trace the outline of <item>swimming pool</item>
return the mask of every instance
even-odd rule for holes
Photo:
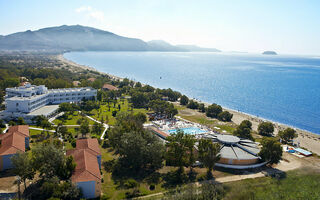
[[[204,133],[208,132],[200,129],[201,128],[194,127],[190,127],[188,128],[184,128],[178,129],[184,132],[186,134],[193,134],[191,135]],[[172,134],[177,133],[177,129],[172,129],[167,131],[169,132],[167,133]]]

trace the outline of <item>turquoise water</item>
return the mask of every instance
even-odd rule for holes
[[[320,57],[284,56],[274,56],[247,54],[203,53],[195,53],[185,52],[181,53],[159,52],[73,52],[64,54],[66,58],[78,63],[91,66],[98,70],[122,77],[127,77],[134,80],[149,84],[155,87],[175,89],[191,97],[210,103],[217,103],[223,106],[236,110],[278,122],[290,125],[317,133],[320,133]]]
[[[195,127],[190,127],[188,128],[181,128],[180,130],[182,131],[186,134],[193,134],[191,135],[204,133],[208,132]],[[173,130],[168,130],[168,133],[171,134],[177,133],[177,129],[171,129]]]

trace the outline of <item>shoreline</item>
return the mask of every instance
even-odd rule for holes
[[[238,111],[226,107],[222,107],[223,109],[233,114],[232,122],[238,125],[244,120],[248,120],[252,122],[252,129],[256,131],[260,122],[265,121],[269,121],[273,123],[275,128],[274,134],[277,135],[279,131],[290,127],[291,128],[295,129],[298,136],[295,141],[300,143],[300,147],[306,148],[316,154],[320,155],[320,134],[318,134],[305,130],[290,125],[282,124],[282,123],[266,119],[251,114]],[[115,80],[123,80],[123,78],[107,73],[99,71],[92,67],[84,65],[79,64],[69,60],[64,57],[63,54],[60,54],[55,57],[64,64],[70,65],[75,68],[75,70],[80,68],[84,70],[91,70],[108,76]],[[205,104],[207,106],[212,104],[205,102],[192,98],[188,98]]]

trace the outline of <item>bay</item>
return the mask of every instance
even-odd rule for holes
[[[207,53],[185,52],[71,52],[64,54],[64,57],[77,63],[90,66],[100,71],[127,78],[161,88],[171,88],[198,100],[211,103],[217,103],[225,107],[296,127],[320,134],[320,57],[281,55],[274,56],[242,53]]]

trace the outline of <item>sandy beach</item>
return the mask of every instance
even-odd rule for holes
[[[317,154],[320,155],[320,135],[304,130],[303,130],[283,124],[281,124],[277,122],[271,122],[273,123],[275,128],[275,132],[273,133],[278,134],[279,130],[283,130],[289,127],[294,128],[299,136],[294,141],[299,142],[300,146],[301,147],[305,148],[312,152]],[[259,123],[263,121],[271,121],[245,113],[240,112],[226,108],[222,108],[228,111],[233,114],[233,116],[232,121],[237,124],[239,124],[244,120],[248,120],[252,122],[252,124],[253,130],[257,130]],[[107,73],[101,72],[92,67],[78,64],[69,60],[65,59],[63,55],[62,54],[55,57],[66,66],[72,67],[69,69],[75,72],[79,71],[79,69],[90,70],[98,72],[102,74],[105,74],[111,77],[112,79],[117,80],[122,80],[123,78],[112,75]],[[207,106],[211,104],[203,102],[202,102],[200,102],[205,104]]]
[[[320,155],[320,135],[296,128],[286,125],[275,122],[271,122],[273,123],[275,128],[275,132],[273,133],[277,134],[280,130],[283,130],[289,127],[293,128],[295,129],[298,136],[295,140],[295,141],[300,143],[300,146],[307,149],[312,152],[317,154]],[[224,108],[226,110],[227,110],[234,115],[233,116],[232,121],[237,124],[239,124],[244,120],[249,120],[252,122],[253,130],[257,130],[259,123],[263,121],[269,121],[264,119],[252,116],[252,115],[247,114]]]
[[[97,72],[101,74],[107,75],[113,79],[114,80],[123,80],[123,78],[107,73],[101,72],[92,67],[84,65],[81,65],[72,61],[69,60],[64,57],[63,54],[61,54],[56,56],[56,59],[66,66],[69,66],[69,69],[74,72],[80,72],[81,70],[85,70],[89,70]],[[82,69],[80,70],[78,69]]]

